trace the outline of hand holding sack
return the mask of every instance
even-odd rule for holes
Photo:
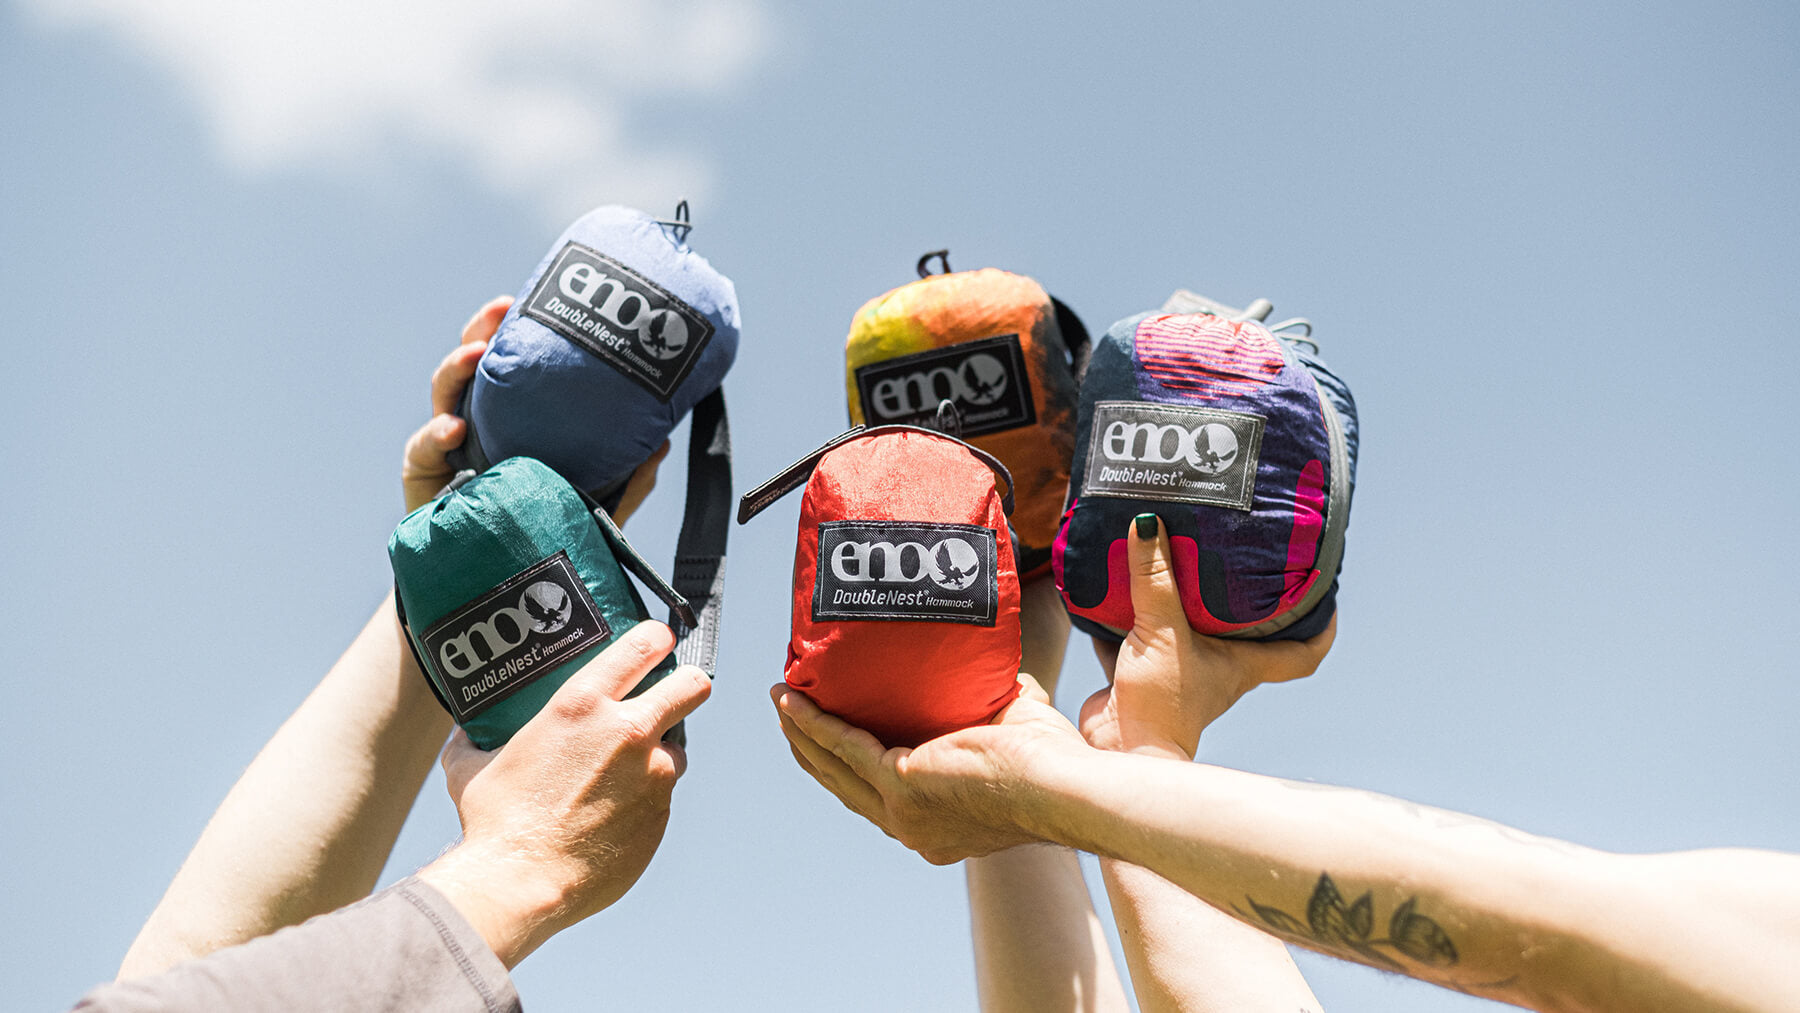
[[[1332,616],[1354,479],[1357,432],[1355,405],[1347,388],[1298,340],[1279,337],[1260,323],[1186,293],[1177,293],[1220,312],[1140,314],[1115,323],[1095,347],[1083,380],[1078,412],[1072,495],[1053,549],[1053,568],[1074,624],[1097,637],[1117,641],[1133,624],[1125,534],[1134,515],[1156,513],[1169,530],[1176,581],[1190,626],[1204,635],[1266,639],[1306,639],[1323,630]]]
[[[887,746],[914,745],[953,730],[987,722],[1017,696],[1020,645],[1018,573],[1006,516],[1011,507],[1011,478],[997,459],[952,437],[907,425],[851,430],[743,498],[739,518],[741,524],[805,480],[794,566],[792,629],[784,675],[788,685],[810,696],[821,708],[875,734]],[[996,475],[1005,480],[1005,495],[996,490]]]
[[[734,360],[739,341],[739,309],[733,284],[686,244],[685,201],[673,221],[661,221],[639,211],[615,206],[597,208],[574,223],[553,245],[525,284],[478,364],[462,408],[469,430],[456,466],[477,471],[512,456],[535,457],[609,509],[615,507],[632,472],[658,449],[681,419],[692,411],[686,512],[677,547],[674,583],[700,614],[698,629],[678,627],[680,660],[713,671],[730,509],[730,448],[721,383]]]
[[[593,653],[649,615],[624,569],[628,567],[676,611],[693,619],[686,602],[641,561],[606,515],[551,469],[532,458],[517,457],[500,462],[408,515],[388,543],[401,619],[416,660],[444,706],[479,748],[494,749],[505,743]],[[644,691],[676,667],[673,655],[660,662],[631,693]],[[682,742],[680,726],[669,738]]]
[[[1020,544],[1019,572],[1028,575],[1047,566],[1069,482],[1069,464],[1073,451],[1078,371],[1089,337],[1077,316],[1030,278],[995,269],[927,275],[926,264],[939,252],[920,259],[920,279],[869,301],[855,314],[846,344],[846,378],[850,420],[853,425],[929,425],[942,400],[951,400],[962,420],[961,437],[1001,459],[1017,483],[1017,508],[1011,519]]]

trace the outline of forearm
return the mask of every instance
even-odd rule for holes
[[[1520,833],[1499,825],[1368,793],[1295,783],[1219,768],[1096,753],[1048,770],[1042,803],[1021,814],[1035,832],[1052,840],[1144,866],[1240,920],[1322,952],[1488,997],[1542,1009],[1735,1008],[1683,977],[1684,971],[1643,942],[1646,920],[1681,935],[1689,924],[1679,911],[1661,910],[1634,861]]]
[[[254,759],[222,803],[128,953],[119,974],[122,978],[159,972],[180,961],[255,938],[364,897],[372,890],[417,794],[449,730],[450,720],[433,698],[403,641],[390,595],[335,666]]]
[[[1275,1013],[1317,1013],[1321,1008],[1282,942],[1272,936],[1242,923],[1153,872],[1115,859],[1101,859],[1101,868],[1140,1009],[1147,1013],[1166,1011],[1198,1011],[1224,1013],[1265,1010]]]
[[[1055,1011],[1126,1011],[1128,1003],[1100,921],[1094,910],[1074,851],[1051,845],[1026,845],[965,862],[980,1004],[984,1013]]]

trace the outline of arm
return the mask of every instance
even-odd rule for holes
[[[1122,645],[1094,644],[1110,684],[1084,705],[1083,735],[1095,748],[1189,762],[1206,727],[1259,682],[1301,677],[1314,670],[1331,644],[1336,624],[1307,645],[1269,645],[1198,638],[1189,626],[1172,579],[1166,539],[1154,514],[1139,518],[1128,538],[1135,624]],[[1321,1007],[1283,944],[1273,936],[1242,923],[1152,871],[1112,858],[1101,858],[1101,870],[1140,1007],[1146,1011],[1267,1011],[1316,1013]],[[1164,655],[1180,656],[1182,665],[1159,664]],[[1175,650],[1163,650],[1162,639],[1169,639]]]
[[[459,733],[443,751],[446,780],[463,825],[463,842],[417,874],[373,898],[282,931],[187,962],[165,973],[102,987],[86,996],[76,1009],[115,1012],[164,1009],[467,1010],[491,1013],[519,1008],[507,971],[550,936],[613,903],[637,881],[664,835],[673,786],[685,766],[685,753],[660,741],[662,734],[706,700],[711,684],[698,669],[683,667],[634,700],[621,699],[673,645],[673,634],[659,623],[641,623],[616,640],[559,689],[548,705],[497,753],[481,753]]]
[[[991,725],[952,733],[912,749],[884,750],[872,736],[822,712],[791,690],[777,699],[809,771],[848,805],[937,864],[1037,840],[1053,841],[1146,868],[1242,921],[1325,953],[1469,993],[1542,1010],[1744,1010],[1800,1007],[1800,982],[1788,969],[1800,946],[1800,857],[1763,852],[1712,851],[1646,856],[1617,856],[1534,836],[1498,824],[1365,792],[1285,781],[1231,770],[1090,749],[1037,692],[1024,694]]]
[[[452,723],[433,697],[405,642],[390,593],[342,657],[262,749],[221,804],[125,957],[120,978],[157,973],[178,962],[264,935],[364,897],[373,887]],[[454,414],[481,355],[512,301],[504,296],[482,306],[466,325],[459,345],[437,367],[431,379],[432,418],[408,440],[403,458],[402,485],[408,512],[431,500],[453,476],[445,455],[465,438],[466,422]],[[667,451],[667,443],[632,476],[615,517],[622,523],[654,486],[657,463]]]
[[[364,897],[373,887],[451,725],[450,718],[434,700],[405,643],[390,593],[338,662],[258,754],[219,807],[122,962],[120,978],[158,973],[181,961],[261,936]],[[432,418],[408,441],[401,473],[408,511],[429,500],[450,477],[444,454],[461,443],[467,425],[452,413],[480,355],[511,301],[502,297],[481,308],[465,327],[460,346],[442,362],[432,377]]]
[[[1129,1005],[1074,851],[1054,845],[1029,844],[965,862],[980,1005],[983,1011],[1126,1011]],[[1039,579],[1022,587],[1023,668],[1052,694],[1058,679],[1070,628],[1057,590],[1049,579]]]
[[[1784,965],[1800,953],[1800,857],[1759,852],[1714,851],[1644,856],[1607,854],[1525,834],[1501,825],[1370,793],[1279,780],[1215,767],[1192,767],[1123,756],[1104,756],[1053,775],[1057,783],[1027,818],[1050,838],[1093,847],[1153,870],[1251,925],[1328,954],[1473,994],[1542,1010],[1721,1010],[1789,1008],[1800,1002],[1800,987]],[[1132,826],[1135,838],[1125,842],[1115,828]]]

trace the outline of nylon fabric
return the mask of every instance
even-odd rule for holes
[[[606,644],[648,616],[644,603],[579,494],[549,467],[531,458],[516,457],[501,462],[406,517],[390,538],[389,553],[408,632],[416,652],[423,647],[418,636],[438,621],[537,562],[560,551],[565,551],[613,634]],[[531,682],[472,718],[463,726],[476,746],[490,750],[503,744],[548,701],[555,691],[605,644],[592,646],[555,666],[534,675]],[[676,667],[673,657],[663,659],[632,693],[642,692]],[[451,690],[427,666],[426,675],[442,695]]]
[[[1086,336],[1065,335],[1052,299],[1035,280],[998,269],[985,269],[928,276],[872,299],[856,312],[846,344],[846,385],[851,423],[876,425],[890,420],[871,418],[861,398],[855,373],[859,368],[903,356],[1006,334],[1018,334],[1035,416],[1034,422],[964,439],[1001,459],[1016,483],[1016,507],[1011,520],[1019,536],[1022,569],[1028,574],[1046,568],[1069,483],[1078,388],[1069,355],[1070,342]],[[1063,319],[1078,322],[1064,307]]]
[[[784,674],[788,685],[809,695],[823,709],[873,733],[887,746],[914,745],[955,729],[985,723],[1016,697],[1020,650],[1018,573],[994,473],[957,440],[909,429],[850,439],[823,455],[802,499],[794,572],[792,630]],[[994,530],[998,545],[996,621],[992,627],[945,622],[813,620],[813,599],[818,572],[819,525],[840,520],[975,524]]]
[[[1251,321],[1234,321],[1210,314],[1145,313],[1117,322],[1095,348],[1084,379],[1077,418],[1073,492],[1052,552],[1052,568],[1076,626],[1096,636],[1117,641],[1133,622],[1124,537],[1134,515],[1157,513],[1172,538],[1175,574],[1190,626],[1204,634],[1262,639],[1305,639],[1323,630],[1333,613],[1354,472],[1357,435],[1355,406],[1347,388],[1321,361]],[[1262,418],[1262,438],[1255,452],[1253,493],[1248,509],[1089,490],[1085,483],[1093,447],[1096,403],[1127,401],[1240,412]]]

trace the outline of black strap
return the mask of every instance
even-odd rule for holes
[[[873,427],[857,426],[834,438],[789,466],[777,475],[745,494],[739,502],[737,523],[744,524],[778,500],[806,482],[827,453],[855,439],[892,432],[915,432],[952,440],[962,446],[1004,480],[1005,489],[1002,493],[1003,512],[1010,516],[1015,506],[1012,476],[1006,466],[990,453],[937,430],[917,426],[895,424]]]
[[[1071,370],[1078,380],[1084,375],[1091,350],[1090,336],[1082,321],[1069,306],[1051,295],[1055,319],[1070,360]]]
[[[724,568],[732,497],[728,417],[721,387],[699,401],[692,412],[685,513],[677,544],[672,585],[661,578],[626,541],[611,517],[629,481],[629,475],[604,490],[590,493],[579,489],[626,566],[670,606],[669,625],[677,632],[677,661],[699,666],[712,676],[715,669],[719,620],[722,613]],[[473,383],[465,390],[460,408],[466,427],[466,441],[450,455],[450,463],[462,474],[483,471],[493,463],[479,441],[469,408]]]
[[[693,613],[689,604],[631,545],[605,508],[601,506],[589,495],[577,490],[620,564],[649,588],[655,596],[670,606],[672,613],[677,614],[685,621],[691,618]]]
[[[942,269],[938,274],[947,274],[952,273],[948,260],[948,249],[941,249],[923,254],[916,263],[916,270],[921,280],[933,275],[928,266],[930,261],[936,259]]]
[[[712,675],[715,667],[719,624],[724,600],[724,571],[732,501],[731,450],[726,406],[721,387],[697,402],[691,417],[686,500],[673,569],[673,588],[691,604],[691,611],[679,617],[672,609],[670,623],[678,637],[676,652],[679,663],[694,664]]]

